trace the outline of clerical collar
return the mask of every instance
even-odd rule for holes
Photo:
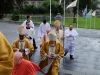
[[[30,21],[29,19],[29,21],[27,20],[29,23]]]
[[[26,27],[26,29],[30,29],[30,27]]]

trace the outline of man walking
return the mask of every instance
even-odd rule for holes
[[[31,19],[31,16],[29,14],[27,17],[27,20],[24,21],[21,26],[24,26],[26,29],[26,22],[29,21],[30,23],[30,27],[34,29],[34,25]]]
[[[64,55],[64,51],[63,47],[59,41],[57,40],[56,39],[56,33],[52,31],[50,33],[49,31],[48,38],[49,36],[49,41],[45,42],[41,47],[40,53],[41,57],[41,60],[39,65],[43,73],[44,73],[45,70],[47,70],[47,72],[45,72],[45,75],[58,75],[58,71],[60,66],[60,60]],[[45,68],[47,67],[45,66],[49,66],[49,65],[51,66],[47,68],[49,69],[42,70]]]
[[[74,29],[73,30],[73,25],[71,23],[69,26],[69,29],[65,30],[65,44],[64,49],[65,47],[65,52],[64,56],[66,56],[67,53],[70,52],[70,59],[74,59],[73,54],[74,56],[75,46],[75,40],[78,35],[77,31]]]
[[[41,39],[44,35],[45,34],[46,34],[47,29],[51,29],[50,24],[46,22],[48,21],[45,19],[44,18],[43,23],[40,24],[38,31],[38,37]]]

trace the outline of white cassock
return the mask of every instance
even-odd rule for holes
[[[24,26],[26,29],[26,24],[27,20],[25,20],[22,24],[21,26]],[[34,26],[34,25],[31,19],[30,21],[30,26],[32,26],[34,30]]]
[[[27,29],[26,27],[26,35],[31,37],[32,39],[29,39],[29,40],[33,45],[33,37],[34,39],[35,34],[35,30],[33,28]]]
[[[65,42],[64,45],[65,43],[64,48],[66,53],[67,51],[70,52],[70,55],[74,55],[75,45],[75,40],[78,35],[79,35],[75,29],[70,30],[68,29],[66,30],[65,31],[65,36],[64,34],[65,38]],[[69,36],[72,35],[72,37]]]
[[[51,28],[49,23],[43,24],[45,23],[41,23],[38,30],[38,37],[40,38],[44,36],[45,33],[46,35],[46,31],[49,27],[50,30]]]

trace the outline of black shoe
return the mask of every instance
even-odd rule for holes
[[[35,47],[36,50],[38,47]]]
[[[64,56],[66,56],[66,55],[68,52],[69,51],[65,52]]]
[[[74,60],[72,59],[74,59],[72,54],[71,56],[70,54],[70,59]]]

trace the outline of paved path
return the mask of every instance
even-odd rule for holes
[[[69,54],[67,54],[67,56],[62,59],[61,60],[61,65],[59,71],[59,75],[100,75],[100,38],[99,40],[100,36],[100,30],[80,29],[75,29],[78,31],[79,35],[79,36],[76,40],[75,55],[74,57],[76,58],[74,60],[70,60],[69,58]],[[11,44],[12,44],[14,40],[18,38],[17,30],[20,25],[21,24],[17,25],[19,24],[12,24],[8,23],[0,22],[0,30],[6,37],[10,43]],[[31,61],[32,61],[38,64],[40,60],[39,49],[40,51],[39,46],[39,40],[36,35],[35,39],[36,37],[36,43],[37,41],[38,48],[33,55],[32,54]],[[38,26],[39,25],[35,26],[36,32],[37,33]],[[41,75],[42,74],[38,72],[37,75]]]

